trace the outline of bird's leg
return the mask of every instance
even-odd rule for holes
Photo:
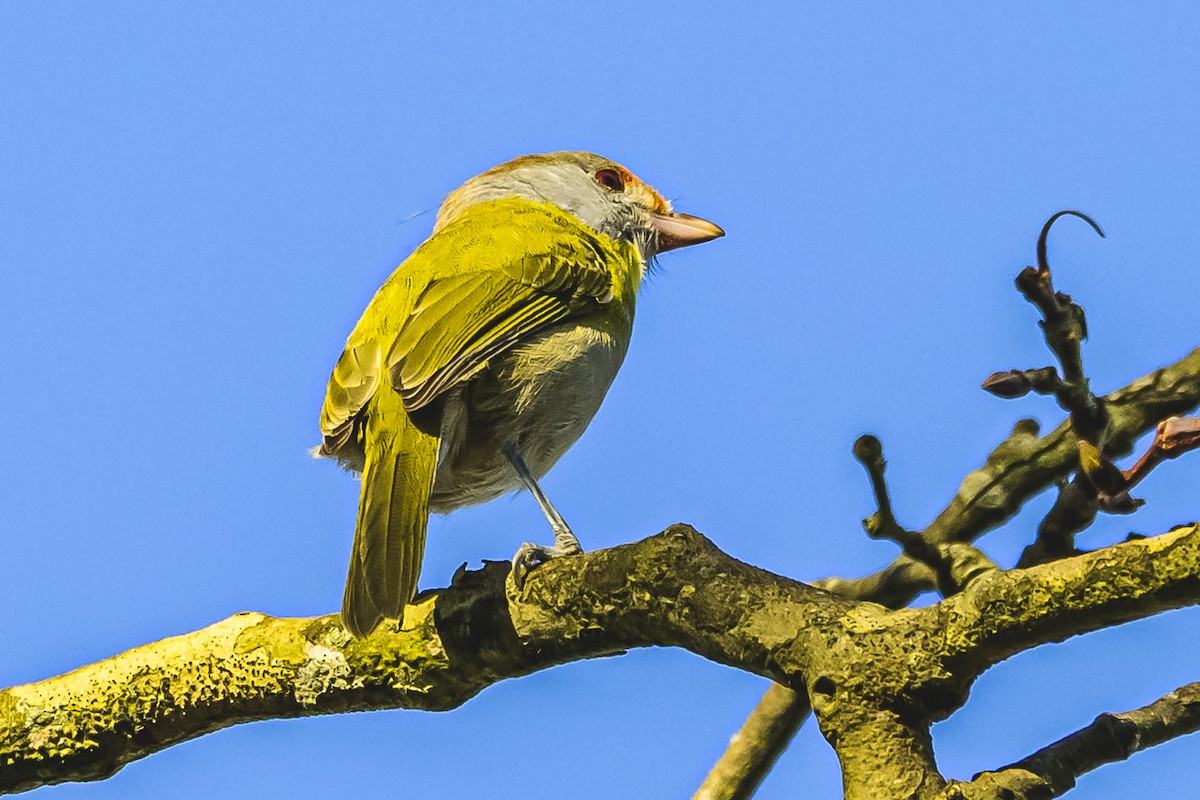
[[[554,533],[555,541],[551,547],[525,542],[518,549],[512,560],[513,577],[517,587],[521,589],[528,571],[549,559],[561,556],[581,553],[582,549],[573,532],[542,490],[515,448],[509,448],[504,451],[517,474],[536,500]]]

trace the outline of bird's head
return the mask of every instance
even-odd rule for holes
[[[440,208],[434,231],[441,229],[468,207],[482,202],[515,197],[549,202],[577,217],[593,229],[613,238],[637,244],[646,260],[663,251],[708,241],[725,234],[721,228],[704,219],[672,211],[671,204],[655,190],[619,164],[590,152],[569,151],[519,157],[491,169],[471,179],[448,196]]]

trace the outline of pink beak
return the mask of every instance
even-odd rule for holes
[[[651,216],[651,223],[658,235],[657,251],[662,252],[705,242],[724,236],[724,231],[718,226],[704,219],[686,214],[679,213],[657,214]]]

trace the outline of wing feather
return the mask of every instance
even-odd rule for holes
[[[324,455],[336,455],[345,445],[351,436],[355,419],[374,393],[378,385],[381,361],[379,344],[376,339],[368,338],[357,341],[352,337],[335,366],[329,382],[321,414],[320,425],[323,436],[323,442],[319,452]]]
[[[415,302],[413,314],[404,322],[385,359],[391,384],[401,395],[409,412],[423,407],[451,387],[471,377],[490,360],[546,328],[595,311],[614,299],[613,280],[608,261],[617,245],[605,243],[577,222],[568,230],[553,230],[548,245],[535,252],[521,253],[483,271],[465,263],[461,272],[431,281]],[[523,241],[539,241],[547,231],[541,230],[541,237],[529,236]]]
[[[332,374],[321,415],[322,454],[335,456],[354,467],[362,457],[354,438],[364,409],[386,375],[410,412],[428,404],[450,388],[472,376],[489,361],[547,327],[586,315],[614,300],[613,264],[635,258],[632,246],[616,242],[593,231],[575,217],[545,203],[506,198],[473,206],[425,242],[383,285],[362,316]]]

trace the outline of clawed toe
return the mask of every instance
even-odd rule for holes
[[[523,589],[526,577],[530,571],[550,559],[568,555],[574,555],[583,551],[575,541],[573,547],[549,546],[538,545],[530,542],[525,542],[519,547],[512,560],[512,573],[515,586],[519,589]]]

